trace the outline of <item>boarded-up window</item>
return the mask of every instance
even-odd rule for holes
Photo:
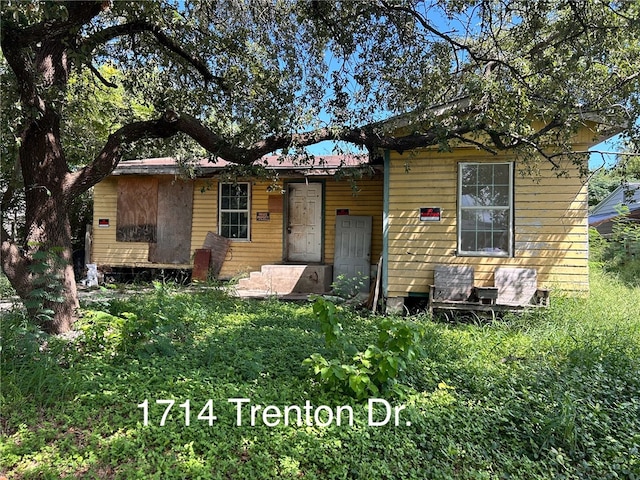
[[[123,178],[118,178],[117,219],[116,240],[120,242],[156,242],[157,232],[158,182],[156,178]]]

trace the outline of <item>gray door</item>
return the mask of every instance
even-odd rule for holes
[[[289,200],[287,234],[287,260],[297,262],[320,262],[322,258],[322,183],[298,184],[289,184],[288,191]]]
[[[370,274],[372,216],[336,216],[336,235],[333,274],[334,282],[341,274],[347,279],[364,277],[369,278]],[[365,292],[369,290],[369,283],[367,280],[362,287],[361,291]]]

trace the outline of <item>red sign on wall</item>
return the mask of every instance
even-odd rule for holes
[[[437,222],[441,220],[441,207],[420,207],[420,221],[426,221]]]

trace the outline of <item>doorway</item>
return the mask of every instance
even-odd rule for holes
[[[322,183],[289,183],[288,188],[288,208],[286,236],[286,260],[293,262],[322,262],[322,235],[323,231],[322,224],[323,187]]]
[[[371,251],[372,216],[336,216],[336,232],[333,277],[334,283],[341,275],[348,279],[356,279],[363,281],[361,292],[369,292],[370,263]]]

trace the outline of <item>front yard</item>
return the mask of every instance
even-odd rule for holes
[[[420,315],[412,319],[425,325],[424,356],[412,362],[400,380],[402,394],[384,395],[392,413],[387,421],[386,404],[325,391],[302,362],[316,351],[331,356],[309,304],[237,300],[215,291],[191,293],[160,285],[150,294],[92,305],[78,327],[83,334],[72,339],[48,338],[29,327],[19,313],[2,314],[2,419],[0,425],[0,474],[10,478],[68,478],[371,479],[463,479],[640,478],[640,288],[626,285],[592,268],[592,295],[587,299],[555,298],[549,310],[487,323],[448,323]],[[346,311],[342,326],[351,343],[362,348],[371,342],[380,318]]]

